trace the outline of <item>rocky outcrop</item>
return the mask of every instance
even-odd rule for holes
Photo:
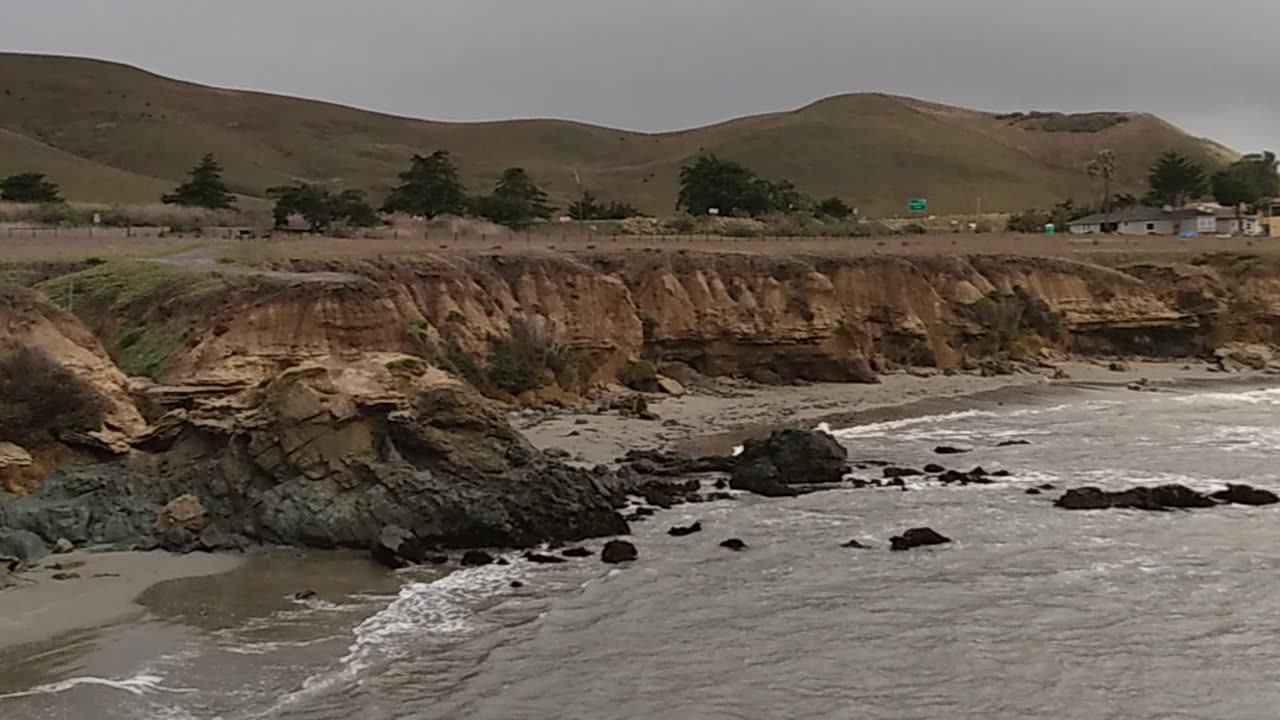
[[[840,483],[848,469],[846,449],[830,434],[818,431],[782,430],[765,437],[748,440],[735,460],[729,487],[768,497],[786,497]]]
[[[1181,485],[1162,485],[1150,487],[1143,486],[1116,491],[1108,491],[1093,487],[1087,487],[1069,490],[1054,503],[1056,507],[1069,510],[1129,509],[1148,511],[1162,511],[1209,508],[1220,504],[1267,505],[1280,503],[1280,497],[1274,493],[1244,485],[1229,485],[1227,489],[1210,494],[1201,493]]]
[[[78,544],[103,543],[135,547],[162,545],[182,550],[241,545],[245,540],[306,546],[368,548],[387,525],[399,526],[424,545],[447,547],[528,547],[547,540],[569,541],[628,532],[626,522],[614,511],[611,493],[600,477],[547,458],[509,427],[501,413],[457,380],[426,367],[416,374],[399,373],[393,355],[337,367],[313,364],[291,368],[260,389],[251,390],[218,410],[174,412],[139,442],[147,451],[127,462],[106,463],[55,472],[32,496],[0,501],[0,527],[31,530],[50,541],[63,536]]]

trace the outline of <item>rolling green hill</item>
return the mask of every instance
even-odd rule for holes
[[[0,54],[0,131],[0,175],[29,170],[47,172],[75,200],[111,202],[154,201],[206,152],[217,154],[235,191],[258,196],[269,186],[303,179],[365,189],[380,198],[413,154],[445,149],[453,153],[473,191],[486,190],[505,167],[522,166],[561,203],[578,192],[578,183],[609,199],[625,200],[655,214],[672,212],[680,166],[700,152],[713,152],[748,165],[765,177],[789,179],[810,195],[839,195],[867,213],[896,214],[909,197],[929,197],[934,213],[970,212],[980,200],[986,212],[1049,205],[1069,196],[1085,201],[1098,193],[1082,168],[1099,149],[1112,148],[1120,158],[1118,190],[1139,192],[1148,166],[1162,150],[1177,149],[1216,163],[1232,156],[1230,149],[1191,136],[1151,115],[1000,116],[882,94],[847,95],[830,98],[794,111],[754,116],[681,132],[643,134],[560,120],[446,123],[403,118],[326,103],[266,94],[218,89],[164,78],[129,66],[94,60],[36,55]]]

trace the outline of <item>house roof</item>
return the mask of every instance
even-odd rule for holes
[[[1153,207],[1131,207],[1115,210],[1108,214],[1100,213],[1091,215],[1072,221],[1069,225],[1099,225],[1106,223],[1148,222],[1178,219],[1182,217],[1173,212]]]
[[[1109,214],[1100,213],[1087,216],[1071,222],[1069,225],[1099,225],[1105,223],[1123,223],[1168,221],[1177,222],[1197,217],[1213,217],[1231,219],[1236,218],[1236,210],[1232,208],[1214,207],[1189,208],[1177,210],[1169,210],[1153,207],[1134,207],[1116,210]]]

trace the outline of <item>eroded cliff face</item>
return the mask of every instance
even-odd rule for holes
[[[534,328],[542,343],[583,357],[590,380],[617,380],[630,360],[681,361],[710,375],[749,375],[765,370],[784,379],[869,381],[876,370],[897,365],[953,367],[995,355],[1026,355],[1044,347],[1076,352],[1177,356],[1200,354],[1231,340],[1271,342],[1280,313],[1280,268],[1258,260],[1207,257],[1192,265],[1142,265],[1116,270],[1054,258],[1010,256],[878,256],[844,257],[632,252],[570,255],[444,255],[364,261],[293,261],[276,267],[277,275],[210,288],[205,281],[199,294],[134,295],[105,315],[87,307],[79,312],[112,348],[120,345],[120,328],[140,324],[176,339],[157,376],[164,383],[250,386],[304,360],[355,361],[372,352],[407,353],[447,367],[465,358],[483,368],[497,345],[519,328]],[[308,281],[309,273],[328,272],[325,281]]]
[[[344,263],[292,262],[288,271],[344,271],[355,278],[341,283],[275,282],[237,288],[211,312],[179,318],[197,328],[196,340],[173,357],[162,377],[171,382],[253,383],[302,358],[354,358],[368,352],[405,352],[437,361],[457,349],[484,362],[496,342],[511,336],[514,323],[538,323],[554,345],[585,354],[596,380],[616,379],[629,359],[678,360],[711,375],[750,374],[763,368],[784,378],[866,381],[875,369],[901,364],[955,367],[970,359],[1049,346],[1069,351],[1174,356],[1197,355],[1231,339],[1270,342],[1280,310],[1280,270],[1265,264],[1211,258],[1199,265],[1137,266],[1120,271],[1053,258],[994,256],[948,257],[842,257],[630,253],[574,256],[459,256]]]

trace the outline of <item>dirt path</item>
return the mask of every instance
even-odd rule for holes
[[[347,273],[329,272],[297,272],[270,270],[224,262],[221,247],[216,244],[191,249],[173,255],[147,259],[151,262],[184,269],[234,275],[249,275],[289,282],[334,283],[355,282],[361,280],[359,276]]]

